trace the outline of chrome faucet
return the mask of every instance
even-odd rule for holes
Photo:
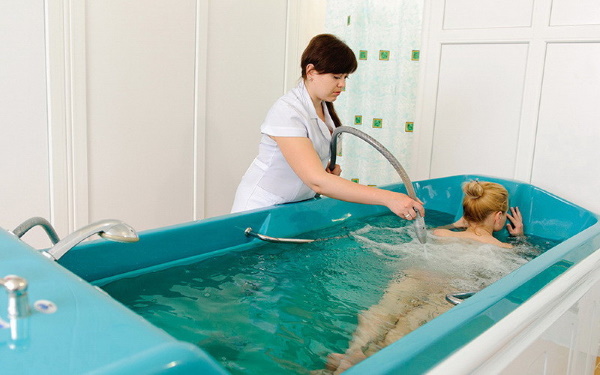
[[[81,228],[65,237],[49,249],[42,252],[44,255],[53,260],[58,260],[71,249],[85,239],[95,234],[97,234],[106,239],[119,242],[137,242],[139,238],[135,230],[130,226],[122,221],[109,219],[95,222]]]

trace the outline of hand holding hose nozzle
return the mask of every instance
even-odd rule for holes
[[[360,138],[368,143],[383,155],[391,164],[400,176],[404,184],[407,191],[407,195],[415,201],[420,202],[416,195],[410,179],[398,160],[379,142],[367,134],[355,128],[347,126],[340,126],[333,131],[330,145],[331,157],[329,168],[331,171],[335,168],[337,152],[337,140],[339,135],[343,132],[350,133]],[[415,228],[418,239],[422,243],[426,243],[427,234],[424,220],[419,211],[415,210]],[[412,219],[412,213],[405,213],[405,219],[410,214]]]

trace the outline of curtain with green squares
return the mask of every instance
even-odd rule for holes
[[[347,82],[346,90],[335,103],[336,110],[344,125],[352,126],[369,134],[385,146],[401,163],[408,171],[411,161],[413,142],[413,131],[419,124],[414,123],[419,70],[419,54],[421,42],[421,26],[424,0],[328,0],[326,14],[326,32],[336,35],[352,48],[358,60],[358,69]],[[342,167],[342,177],[364,184],[378,186],[402,181],[384,157],[365,142],[349,134],[343,134],[338,151],[338,162]]]

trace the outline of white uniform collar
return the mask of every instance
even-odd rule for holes
[[[326,121],[325,124],[326,132],[322,125],[323,123],[319,118],[313,105],[312,100],[303,79],[301,79],[297,87],[300,93],[300,97],[301,97],[307,109],[308,114],[310,118],[316,120],[323,133],[330,137],[331,133],[335,127],[329,113],[327,106],[322,102],[325,117]]]

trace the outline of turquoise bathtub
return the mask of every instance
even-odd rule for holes
[[[244,236],[244,230],[250,226],[258,232],[277,237],[293,237],[297,234],[326,227],[350,218],[354,219],[378,214],[387,211],[383,207],[354,204],[330,199],[317,199],[310,201],[197,221],[140,233],[140,241],[132,244],[122,244],[100,240],[78,246],[65,255],[58,263],[53,263],[6,231],[0,229],[0,278],[13,273],[29,281],[29,302],[50,301],[58,307],[55,313],[43,313],[34,309],[31,317],[18,319],[14,328],[0,328],[0,360],[3,374],[163,374],[227,374],[225,370],[200,348],[177,340],[149,323],[98,289],[93,285],[157,268],[189,258],[208,257],[224,251],[241,251],[257,246],[259,240]],[[415,190],[427,209],[449,213],[458,217],[462,196],[461,183],[475,178],[502,183],[511,193],[511,206],[519,206],[524,216],[526,233],[562,242],[505,277],[351,369],[346,373],[397,374],[423,373],[504,317],[552,280],[600,247],[600,229],[599,216],[529,184],[476,175],[464,175],[414,182]],[[0,296],[0,318],[6,320],[7,298]],[[388,189],[404,192],[403,185],[390,185]]]

